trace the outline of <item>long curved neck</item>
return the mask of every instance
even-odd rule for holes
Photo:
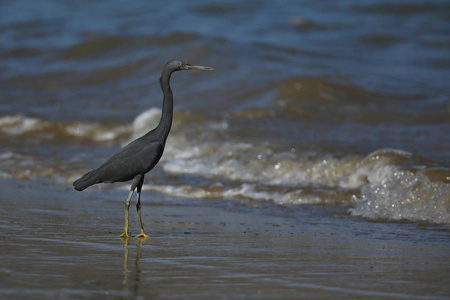
[[[157,127],[160,132],[161,136],[163,140],[163,146],[166,141],[172,125],[173,115],[173,95],[172,91],[170,87],[170,79],[172,72],[168,72],[164,71],[161,76],[160,81],[161,88],[164,96],[163,99],[163,104],[161,118],[159,123]]]

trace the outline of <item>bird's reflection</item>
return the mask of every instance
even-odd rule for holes
[[[123,263],[123,277],[122,284],[125,290],[129,291],[133,291],[136,296],[139,292],[141,271],[139,263],[141,256],[141,247],[147,238],[139,238],[136,244],[136,254],[134,262],[134,269],[129,269],[128,264],[130,248],[129,243],[130,237],[125,237],[127,238],[123,238],[124,256]],[[133,270],[134,273],[132,277]]]

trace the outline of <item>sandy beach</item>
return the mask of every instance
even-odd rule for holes
[[[282,207],[267,203],[214,200],[169,199],[161,195],[147,193],[143,202],[144,224],[151,237],[145,240],[134,238],[125,240],[118,237],[122,230],[123,203],[117,199],[119,194],[126,194],[126,190],[108,189],[92,189],[82,194],[74,192],[68,187],[45,181],[20,181],[2,179],[0,183],[2,194],[0,297],[6,299],[230,299],[239,298],[302,299],[448,299],[450,294],[449,279],[449,232],[441,227],[425,226],[419,230],[420,225],[404,223],[374,223],[334,213],[329,215],[311,206]],[[134,210],[131,212],[131,232],[135,234],[137,229]]]

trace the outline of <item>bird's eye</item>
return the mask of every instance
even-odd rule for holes
[[[179,66],[182,67],[183,65],[183,63],[179,63]]]

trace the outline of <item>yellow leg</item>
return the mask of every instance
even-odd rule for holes
[[[132,195],[133,195],[134,189],[130,191],[127,199],[125,205],[125,220],[124,231],[119,237],[125,238],[129,238],[130,237],[129,230],[129,208]]]
[[[136,235],[136,237],[141,238],[145,238],[150,237],[144,231],[144,230],[142,222],[141,214],[140,197],[140,188],[138,188],[137,197],[136,207],[137,209],[138,221],[140,230],[140,234]]]

